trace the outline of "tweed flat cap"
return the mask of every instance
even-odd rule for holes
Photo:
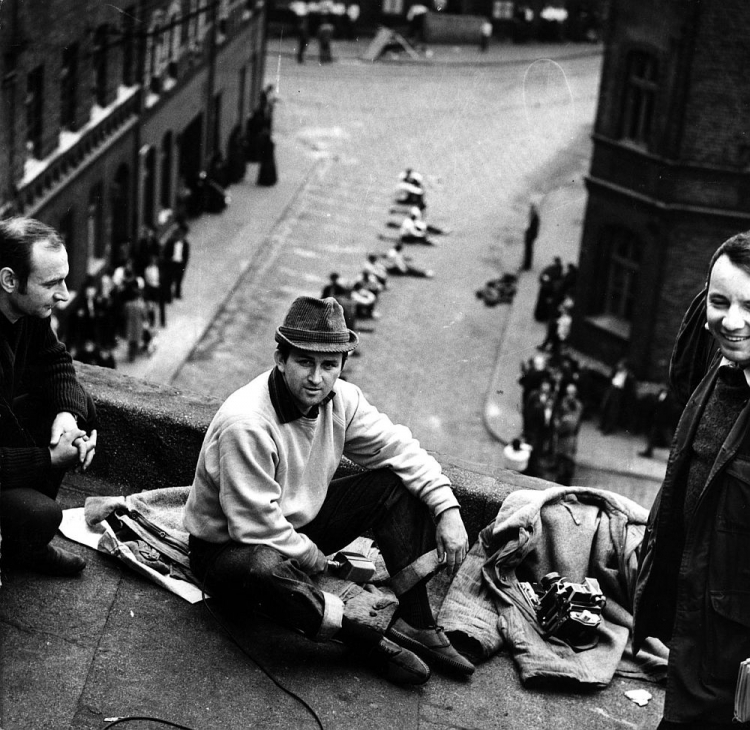
[[[331,297],[320,299],[304,296],[297,298],[292,304],[282,325],[276,329],[275,341],[302,350],[317,352],[348,352],[355,349],[359,342],[358,335],[347,328],[341,304]]]

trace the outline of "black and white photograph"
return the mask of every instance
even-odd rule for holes
[[[725,730],[750,724],[750,142],[747,127],[750,3],[730,0],[0,0],[0,730],[68,730],[415,729]]]

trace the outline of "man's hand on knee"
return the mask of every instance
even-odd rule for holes
[[[452,575],[456,574],[464,560],[469,549],[468,536],[458,508],[450,508],[439,515],[437,525],[436,538],[438,559],[448,570]]]

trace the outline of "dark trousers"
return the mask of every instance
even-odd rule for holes
[[[53,538],[62,520],[62,510],[55,500],[66,470],[50,469],[46,474],[19,486],[4,486],[0,491],[0,528],[2,535],[2,552],[10,558],[44,548]],[[32,442],[39,447],[46,447],[49,442],[51,425],[56,414],[50,412],[37,400],[28,396],[23,396],[14,400],[14,412]],[[92,399],[87,395],[87,421],[78,425],[87,432],[96,427],[96,410]]]
[[[313,521],[298,530],[308,536],[326,556],[340,550],[368,530],[372,531],[390,574],[394,575],[424,554],[436,548],[434,525],[427,507],[407,490],[393,472],[383,469],[337,479],[330,484],[327,496],[319,513]],[[324,617],[325,600],[321,591],[301,568],[296,560],[287,558],[271,547],[236,543],[212,544],[190,536],[191,566],[195,574],[215,597],[233,607],[257,610],[294,629],[302,631],[308,638],[316,639]]]
[[[182,263],[172,262],[170,270],[170,279],[173,290],[173,296],[179,299],[182,295],[182,283],[186,268]]]

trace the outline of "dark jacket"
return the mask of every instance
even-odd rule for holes
[[[65,410],[83,419],[89,416],[86,393],[78,381],[70,355],[50,327],[50,320],[24,316],[13,324],[0,314],[0,488],[8,489],[47,475],[52,464],[47,446],[37,446],[25,425],[21,424],[14,410],[14,399],[27,394],[47,407],[50,416]]]
[[[671,721],[701,721],[709,717],[716,722],[731,722],[735,684],[740,662],[750,656],[750,404],[744,407],[720,449],[694,509],[683,517],[687,475],[690,464],[693,438],[716,381],[721,359],[716,353],[706,373],[687,402],[674,437],[663,484],[653,506],[639,556],[639,571],[634,599],[634,650],[638,650],[647,636],[659,638],[670,646],[670,667],[678,667],[686,685],[668,682],[664,716]],[[671,368],[671,378],[695,377],[695,368]],[[683,327],[680,354],[685,356],[685,341],[695,335]],[[682,393],[686,384],[674,382],[670,384]],[[702,327],[702,317],[694,317],[694,327]]]

